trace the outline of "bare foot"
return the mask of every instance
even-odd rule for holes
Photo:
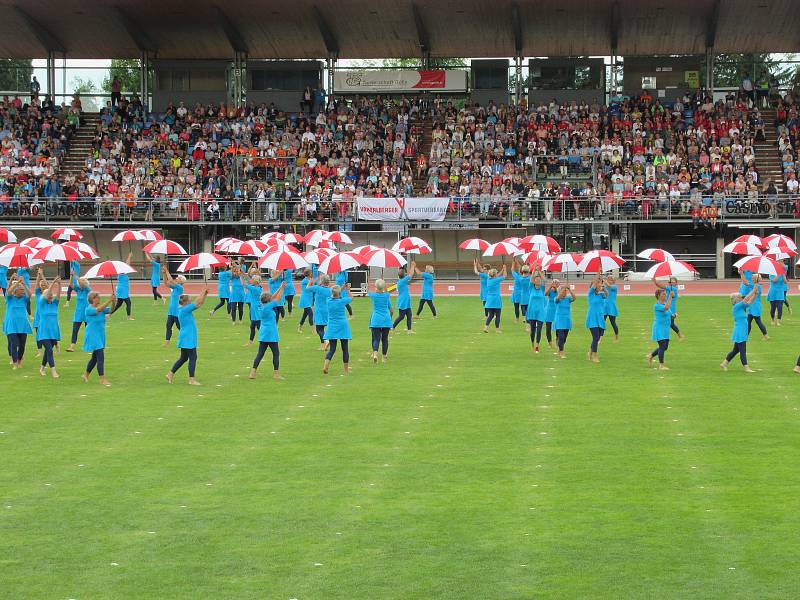
[[[275,371],[273,374],[273,379],[276,380],[284,380],[284,376],[283,378],[278,371]]]
[[[754,373],[755,371],[747,365],[746,364],[743,368],[744,372],[750,373]]]
[[[81,376],[81,379],[86,383],[90,382],[89,381],[89,377],[87,373],[83,373]]]
[[[650,366],[652,366],[654,358],[651,354],[647,354],[646,357]]]
[[[255,369],[251,369],[249,376],[249,379],[253,380],[256,379],[257,370]]]
[[[46,375],[45,368],[44,366],[41,366],[39,370],[41,376],[45,376]]]
[[[165,374],[165,377],[170,384],[172,384],[174,380],[174,373],[173,373],[170,371]]]
[[[201,385],[199,381],[196,380],[198,379],[193,378],[189,378],[188,383],[190,385],[195,386],[199,386]]]
[[[726,362],[724,362],[720,364],[720,368],[725,371],[727,371],[727,367],[728,363]]]
[[[671,370],[666,365],[662,364],[660,364],[658,368],[660,370]]]
[[[53,379],[57,379],[61,377],[60,376],[55,369],[52,369],[51,371],[51,375]]]
[[[100,384],[106,387],[110,387],[111,386],[111,382],[107,379],[103,377],[103,378],[100,379]]]

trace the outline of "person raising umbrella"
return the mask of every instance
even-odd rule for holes
[[[198,340],[198,332],[193,312],[202,306],[208,294],[207,286],[196,299],[192,302],[189,296],[185,294],[181,295],[179,299],[178,319],[180,325],[177,346],[180,350],[180,357],[166,375],[167,382],[173,383],[175,373],[188,361],[189,385],[201,385],[195,377],[196,371]]]
[[[749,373],[754,371],[749,367],[746,352],[746,347],[748,335],[747,320],[747,310],[760,292],[759,287],[753,286],[753,289],[744,297],[739,293],[731,294],[730,299],[733,306],[732,311],[734,325],[732,335],[733,347],[719,366],[726,371],[731,360],[738,354],[744,371]]]
[[[660,370],[669,370],[665,363],[665,354],[669,347],[670,335],[670,304],[672,300],[672,291],[668,292],[664,289],[659,289],[655,291],[656,302],[654,306],[654,319],[651,339],[657,343],[657,348],[647,355],[648,361],[652,366],[653,359],[657,356]]]
[[[323,373],[328,374],[331,361],[337,349],[337,344],[341,343],[343,366],[345,376],[349,373],[349,342],[352,338],[346,311],[346,307],[351,301],[350,295],[342,295],[342,288],[335,284],[331,289],[331,296],[328,302],[328,326],[324,338],[329,343],[323,366]]]
[[[53,378],[57,379],[60,375],[56,372],[53,349],[61,339],[58,315],[59,302],[61,294],[61,280],[57,276],[42,294],[37,302],[36,313],[39,318],[38,325],[36,332],[38,342],[42,343],[43,351],[42,362],[40,368],[40,375],[45,376],[45,367],[49,367]]]
[[[488,333],[490,323],[494,320],[496,333],[501,333],[500,326],[500,322],[502,307],[501,286],[507,275],[507,266],[503,265],[502,270],[498,273],[497,269],[493,268],[488,271],[487,288],[487,297],[485,307],[487,311],[487,315],[483,331],[484,333]]]
[[[559,285],[558,292],[555,301],[555,310],[554,327],[556,334],[556,340],[559,358],[566,358],[564,350],[567,338],[572,327],[571,309],[571,305],[575,300],[575,294],[567,283]]]
[[[393,311],[390,294],[386,290],[386,281],[378,278],[375,282],[375,292],[369,292],[373,310],[371,316],[369,326],[371,330],[373,358],[373,364],[377,365],[379,347],[381,351],[381,359],[382,363],[386,363],[388,358],[389,334],[392,327],[392,321]]]
[[[280,365],[279,336],[277,323],[278,315],[277,307],[285,288],[285,281],[274,293],[266,292],[262,293],[260,299],[260,314],[259,347],[250,372],[249,379],[255,379],[258,368],[268,348],[271,352],[273,367],[273,379],[282,380],[279,369]]]
[[[90,292],[87,299],[88,305],[85,311],[86,330],[84,336],[83,351],[92,354],[81,377],[88,384],[90,374],[96,367],[100,383],[107,387],[111,385],[105,375],[104,365],[106,340],[106,316],[112,312],[109,305],[116,304],[116,299],[113,292],[107,301],[100,303],[100,295],[96,292]]]
[[[3,326],[4,332],[8,339],[9,353],[11,360],[12,369],[16,370],[22,367],[28,335],[32,334],[31,324],[28,318],[27,307],[29,303],[30,291],[22,278],[16,275],[12,275],[6,297],[6,313]]]

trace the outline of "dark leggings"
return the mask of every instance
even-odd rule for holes
[[[8,335],[11,360],[15,363],[20,362],[24,357],[28,333],[12,333]]]
[[[664,363],[664,359],[665,353],[668,349],[669,345],[669,339],[657,340],[658,347],[651,352],[651,356],[654,357],[658,356],[659,363],[662,364]]]
[[[484,308],[484,316],[487,317],[488,317],[488,309],[485,308],[486,301],[485,300],[481,300],[483,308]]]
[[[345,307],[347,311],[349,316],[351,316],[353,315],[353,311],[351,305],[349,304],[348,303]]]
[[[598,345],[603,333],[603,328],[597,327],[590,327],[590,331],[592,339],[590,347],[590,351],[593,353],[597,353],[598,349]]]
[[[741,363],[743,366],[747,366],[746,346],[747,342],[735,342],[732,350],[728,353],[726,357],[726,361],[730,362],[738,354],[740,357]]]
[[[91,356],[87,364],[86,369],[87,374],[92,372],[92,371],[96,366],[99,377],[103,377],[105,372],[104,369],[104,349],[99,349],[92,352]]]
[[[545,328],[546,338],[549,344],[553,343],[552,342],[552,328],[553,322],[551,321],[549,322],[545,322]]]
[[[212,310],[212,313],[214,313],[220,308],[227,305],[228,303],[228,299],[226,298],[219,298],[218,303]],[[229,312],[230,311],[230,307],[228,305],[227,311]]]
[[[243,302],[229,302],[229,309],[231,317],[233,322],[236,322],[237,318],[237,310],[238,312],[238,320],[241,321],[243,317],[244,306]]]
[[[44,349],[42,360],[42,366],[48,366],[51,368],[55,367],[53,351],[53,347],[57,344],[57,341],[53,339],[47,339],[41,341]]]
[[[675,315],[670,316],[670,328],[675,332],[679,334],[680,334],[680,331],[675,322]]]
[[[430,307],[431,312],[433,316],[437,316],[436,310],[432,300],[420,299],[416,315],[419,316],[423,309],[426,304]]]
[[[335,339],[331,339],[329,342],[329,349],[325,357],[327,360],[331,360],[335,353],[337,348],[337,343],[341,340],[342,356],[344,365],[349,363],[349,340],[344,339],[340,340]]]
[[[118,298],[114,307],[111,313],[115,312],[124,304],[126,308],[126,314],[129,318],[131,315],[131,310],[132,306],[130,298]]]
[[[188,360],[188,368],[189,376],[193,378],[195,376],[195,372],[197,360],[197,348],[192,348],[190,349],[182,348],[180,350],[180,357],[174,364],[171,370],[172,374],[176,373]]]
[[[542,328],[542,321],[532,320],[527,322],[530,324],[530,336],[531,344],[538,346],[540,342],[541,338]]]
[[[762,320],[760,315],[758,316],[748,315],[748,332],[749,334],[752,328],[752,323],[755,322],[758,327],[763,335],[767,335],[767,330]]]
[[[401,323],[404,318],[406,319],[406,326],[409,331],[412,329],[412,313],[410,308],[405,309],[399,309],[398,316],[393,323],[393,329],[396,328],[399,323]]]
[[[324,336],[326,325],[322,325],[317,324],[315,327],[316,332],[320,339],[320,343],[324,343]]]
[[[276,320],[284,318],[286,313],[285,312],[285,308],[282,306],[277,306],[273,309],[276,315]]]
[[[783,300],[778,300],[774,301],[770,301],[770,319],[775,320],[777,312],[777,319],[780,320],[782,319],[783,307]]]
[[[158,286],[151,286],[152,288],[153,299],[155,300],[162,299],[163,297],[158,290]]]
[[[790,306],[788,300],[788,295],[789,294],[785,293],[784,298],[782,303],[787,307],[789,307]]]
[[[800,367],[800,356],[799,354],[796,364],[797,367]]]
[[[563,352],[566,342],[570,330],[566,329],[556,329],[556,341],[559,352]]]
[[[261,321],[259,320],[250,320],[250,342],[254,341],[256,333],[260,328]]]
[[[178,317],[172,315],[168,315],[166,322],[166,336],[165,338],[168,342],[172,336],[172,330],[173,324],[180,332],[180,323]]]
[[[619,330],[616,321],[616,316],[609,315],[605,315],[605,319],[610,323],[611,327],[613,330],[615,335],[619,335]]]
[[[518,321],[520,314],[520,303],[516,302],[513,302],[515,317]]]
[[[26,311],[29,317],[32,313],[31,310],[31,302],[30,297],[26,297],[25,299],[26,307]]]
[[[294,295],[285,296],[285,297],[287,313],[291,316],[293,309],[293,305]]]
[[[310,326],[314,324],[313,319],[313,312],[311,307],[303,307],[303,313],[300,321],[298,326],[302,326],[307,319]]]
[[[72,286],[70,283],[67,288],[67,292],[66,296],[67,302],[70,302],[74,291]]]
[[[499,329],[500,325],[501,309],[495,309],[491,308],[487,310],[487,316],[485,324],[488,328],[493,319],[495,322],[495,327]]]
[[[278,372],[279,368],[279,360],[280,354],[278,342],[259,342],[259,346],[257,354],[254,360],[252,368],[257,370],[268,348],[270,349],[272,356],[273,369]]]
[[[84,322],[73,322],[72,326],[71,343],[73,345],[77,343],[78,334],[82,325],[84,325]]]
[[[389,328],[371,328],[372,346],[373,352],[377,352],[380,345],[382,355],[385,356],[388,354],[389,338]]]
[[[41,350],[43,346],[43,341],[39,339],[38,338],[38,327],[34,327],[34,331],[36,343],[37,350]]]

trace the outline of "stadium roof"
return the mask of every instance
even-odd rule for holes
[[[0,58],[36,58],[45,56],[48,50],[66,53],[69,58],[133,58],[145,49],[164,59],[202,59],[231,57],[235,50],[246,52],[250,58],[323,58],[334,52],[344,59],[421,56],[425,47],[433,57],[487,57],[609,55],[615,39],[618,55],[638,55],[702,53],[712,42],[717,52],[792,52],[800,46],[800,35],[796,23],[800,0],[389,0],[112,0],[17,0],[13,2],[0,1],[3,17],[0,21]]]

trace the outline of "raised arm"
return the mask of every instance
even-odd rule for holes
[[[209,292],[208,288],[206,287],[197,298],[196,298],[194,303],[197,308],[200,308],[203,304],[204,303]]]
[[[96,309],[96,313],[99,314],[111,305],[116,302],[116,297],[113,292],[110,297],[103,303],[99,305]],[[113,315],[114,310],[112,310]]]
[[[61,281],[60,277],[56,277],[52,282],[49,287],[48,292],[51,296],[56,298],[60,298],[61,292]]]
[[[132,257],[132,252],[129,252],[128,254],[125,262],[130,265]]]
[[[654,276],[652,280],[654,285],[660,289],[665,289],[669,286],[663,283],[658,281]]]
[[[746,305],[751,305],[759,294],[759,288],[758,284],[754,284],[752,289],[743,299]]]
[[[673,297],[674,295],[672,291],[670,291],[666,294],[665,311],[668,311],[672,303]]]
[[[274,294],[272,294],[272,301],[277,302],[279,302],[281,299],[286,285],[285,280]]]
[[[573,301],[577,300],[576,299],[575,293],[571,287],[567,285],[566,287],[566,291],[570,296],[572,300]]]
[[[144,253],[147,261],[150,262],[154,262],[152,256],[148,253],[146,252]]]
[[[745,276],[742,270],[737,271],[739,272],[740,278],[743,284],[748,285],[750,285],[750,283]]]
[[[481,272],[479,268],[479,263],[477,259],[477,258],[473,260],[473,266],[474,274],[480,276]]]

